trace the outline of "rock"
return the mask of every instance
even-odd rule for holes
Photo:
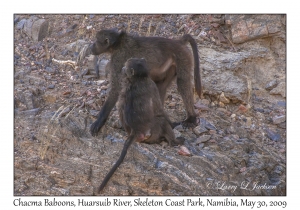
[[[97,110],[90,110],[89,112],[92,116],[97,117],[99,113],[99,111]]]
[[[277,105],[282,107],[286,107],[286,102],[284,101],[279,101],[278,100]]]
[[[80,74],[81,77],[88,74],[89,73],[89,69],[83,69]]]
[[[207,142],[211,137],[211,135],[203,135],[198,138],[197,139],[195,142],[196,145],[202,143]]]
[[[176,138],[181,137],[181,132],[177,131],[179,130],[174,129],[173,130],[175,137]]]
[[[15,25],[18,21],[19,23],[20,17],[18,15],[14,15],[14,23]]]
[[[99,80],[95,82],[97,83],[96,84],[99,86],[104,85],[102,84],[106,83],[106,80]]]
[[[47,20],[43,19],[38,19],[37,17],[33,16],[31,16],[25,23],[23,29],[26,34],[35,41],[40,41],[48,35],[48,31],[49,23]]]
[[[71,111],[71,107],[67,107],[65,108],[59,113],[57,114],[61,117],[62,117],[66,115]]]
[[[208,131],[207,130],[205,127],[201,126],[196,126],[193,130],[194,133],[199,136],[201,134]]]
[[[34,116],[38,114],[40,110],[40,108],[36,108],[34,109],[22,111],[15,111],[15,114],[25,117]]]
[[[209,109],[210,108],[206,105],[201,104],[199,100],[195,105],[194,103],[194,107],[201,110],[208,111]]]
[[[208,106],[210,104],[209,100],[205,99],[201,99],[201,103],[206,106]]]
[[[230,117],[233,118],[237,117],[235,116],[237,115],[233,113]]]
[[[224,103],[220,101],[219,104],[220,107],[225,107],[225,104]]]
[[[278,85],[278,81],[277,80],[273,80],[269,82],[265,87],[266,90],[270,90],[274,88]]]
[[[81,77],[83,77],[83,78],[88,80],[89,79],[98,77],[95,75],[85,75]]]
[[[65,48],[70,51],[72,52],[76,52],[78,53],[82,51],[82,49],[86,49],[84,48],[90,44],[87,41],[80,39],[76,41],[66,45]]]
[[[285,98],[286,98],[286,83],[284,82],[282,82],[278,84],[277,87],[276,87],[270,91],[270,94],[276,95],[278,94]]]
[[[229,116],[231,113],[232,112],[230,112],[224,108],[217,108],[216,110],[219,112],[223,113]]]
[[[251,126],[252,122],[252,117],[246,117],[246,126],[249,127]]]
[[[222,92],[219,98],[220,102],[224,103],[225,104],[229,103],[230,102],[229,99],[226,98],[224,94],[224,92]]]
[[[48,89],[54,89],[55,87],[55,85],[54,84],[50,84],[48,87]]]
[[[182,125],[180,124],[181,125],[177,125],[173,130],[175,129],[176,130],[180,132],[184,132],[184,129]]]
[[[267,134],[268,138],[269,138],[274,141],[279,141],[281,138],[279,133],[268,128],[265,129],[265,130]]]
[[[243,113],[247,112],[248,110],[246,106],[245,108],[245,106],[241,104],[238,108],[238,112],[239,111]]]
[[[50,67],[46,67],[45,70],[47,73],[54,74],[56,73],[55,69],[54,69]]]
[[[230,25],[233,43],[242,43],[250,40],[267,37],[273,36],[278,34],[282,31],[285,31],[282,27],[281,21],[282,17],[281,15],[225,15],[225,20],[228,25]]]
[[[56,103],[56,102],[57,99],[55,95],[46,93],[43,95],[43,98],[46,104],[49,104],[47,103],[51,104]]]
[[[19,21],[16,27],[18,29],[23,29],[24,25],[27,20],[25,19],[21,19],[23,20]]]
[[[207,121],[203,118],[200,118],[200,124],[201,126],[207,128],[205,129],[213,130],[217,130],[217,128],[211,123]]]
[[[286,116],[284,115],[280,115],[282,116],[275,116],[272,118],[273,124],[279,124],[286,121]]]
[[[168,104],[168,108],[169,107],[174,109],[176,106],[176,102],[171,102]]]
[[[183,146],[180,146],[179,150],[178,151],[179,156],[180,155],[187,156],[191,156],[191,154],[187,147]]]

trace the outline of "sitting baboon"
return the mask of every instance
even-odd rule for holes
[[[170,146],[174,145],[183,144],[182,140],[176,139],[167,116],[164,112],[157,87],[154,82],[150,79],[145,59],[131,58],[125,64],[123,69],[124,73],[124,77],[121,92],[119,97],[118,108],[120,119],[124,128],[129,136],[125,143],[121,154],[118,160],[106,176],[99,188],[99,191],[101,191],[115,171],[122,162],[126,154],[129,147],[133,141],[149,143],[159,143],[163,140],[166,140]]]
[[[108,97],[101,110],[96,121],[91,126],[90,130],[92,135],[95,136],[104,124],[117,101],[119,93],[121,89],[119,82],[122,78],[121,70],[126,60],[132,57],[143,57],[147,60],[147,64],[150,70],[150,77],[157,85],[162,103],[164,103],[166,89],[176,77],[178,90],[182,97],[187,113],[187,118],[183,123],[184,126],[193,126],[197,124],[196,114],[194,108],[194,103],[192,81],[192,70],[194,64],[194,72],[195,90],[200,98],[202,93],[199,63],[199,59],[197,45],[195,41],[188,33],[178,40],[169,39],[160,37],[144,37],[132,36],[123,31],[119,33],[115,30],[101,30],[96,35],[97,40],[91,46],[91,50],[92,54],[97,55],[104,53],[111,53],[111,61],[106,65],[110,72],[110,82],[111,88]],[[193,55],[186,45],[188,41],[192,47]]]

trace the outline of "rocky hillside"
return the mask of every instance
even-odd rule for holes
[[[204,91],[204,99],[199,99],[195,94],[195,109],[199,116],[199,125],[194,128],[186,129],[180,125],[174,128],[175,136],[185,138],[185,146],[171,147],[164,143],[152,145],[134,143],[129,150],[124,162],[118,169],[102,193],[104,195],[286,195],[286,24],[285,15],[128,15],[19,15],[14,18],[14,186],[14,195],[96,195],[97,188],[118,157],[123,146],[126,135],[120,124],[115,108],[111,114],[108,121],[97,137],[92,137],[89,132],[90,124],[94,121],[106,98],[109,90],[109,82],[105,66],[110,58],[107,54],[94,57],[85,53],[88,45],[94,40],[96,32],[105,28],[114,28],[125,30],[129,33],[144,36],[158,36],[177,39],[188,32],[195,38],[199,48],[201,73]],[[165,108],[172,121],[182,121],[185,117],[185,112],[181,98],[174,83],[167,93]],[[93,63],[97,58],[101,77],[97,79]]]

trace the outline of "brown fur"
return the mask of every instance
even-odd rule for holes
[[[154,82],[149,78],[145,59],[132,58],[127,61],[123,69],[125,77],[123,80],[122,90],[119,97],[118,107],[120,119],[122,124],[129,136],[125,143],[120,157],[108,174],[107,174],[99,188],[99,192],[103,189],[115,171],[122,162],[126,154],[129,147],[133,141],[148,143],[160,143],[162,140],[166,140],[170,146],[175,145],[182,144],[182,140],[176,140],[168,118],[163,109],[158,90]]]
[[[199,60],[197,46],[195,41],[189,34],[185,35],[179,40],[175,40],[158,37],[133,37],[124,32],[119,32],[112,30],[102,30],[96,34],[97,41],[91,46],[91,50],[94,55],[98,55],[107,52],[111,54],[110,69],[110,75],[111,89],[107,99],[98,116],[98,118],[92,125],[90,130],[92,135],[95,136],[104,124],[109,115],[110,112],[117,101],[119,93],[121,89],[119,82],[122,78],[121,69],[126,60],[132,57],[143,57],[147,60],[147,64],[150,70],[150,77],[156,84],[158,88],[161,101],[164,102],[166,91],[174,79],[177,79],[177,84],[178,90],[182,97],[187,113],[187,118],[184,122],[184,126],[194,126],[197,122],[196,114],[194,110],[193,88],[191,81],[192,77],[191,72],[194,68],[195,87],[197,94],[201,97],[202,92],[199,65]],[[193,56],[186,44],[188,41],[190,43],[193,51]]]

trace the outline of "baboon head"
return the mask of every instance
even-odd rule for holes
[[[96,33],[96,40],[91,46],[91,51],[93,55],[99,55],[103,53],[107,52],[115,46],[118,42],[120,37],[120,33],[117,32],[119,31],[112,29],[108,30],[102,30]],[[121,34],[123,34],[122,32]]]
[[[123,73],[125,74],[128,79],[135,77],[141,78],[142,77],[148,77],[149,71],[146,64],[146,60],[143,58],[131,58],[126,61],[124,66],[122,69]]]

